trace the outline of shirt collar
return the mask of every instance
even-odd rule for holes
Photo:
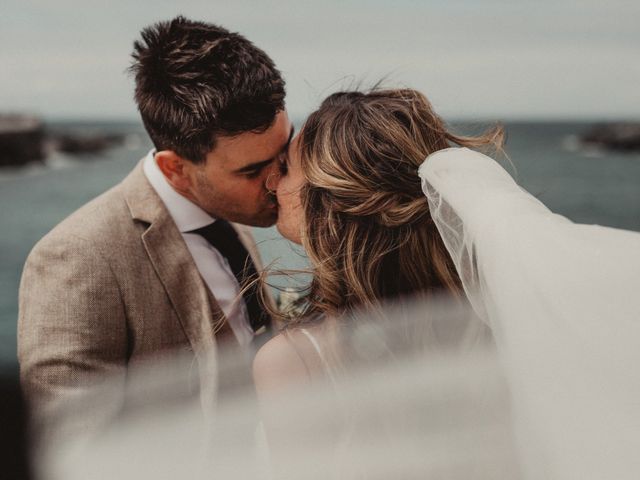
[[[176,225],[181,233],[187,233],[213,223],[216,219],[210,215],[201,208],[185,197],[174,190],[158,166],[155,160],[155,150],[152,149],[147,155],[144,160],[143,167],[144,172],[148,180],[163,202]]]

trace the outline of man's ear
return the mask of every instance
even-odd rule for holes
[[[155,159],[156,163],[171,186],[178,192],[184,194],[189,194],[192,189],[192,176],[193,164],[188,160],[180,156],[172,150],[163,150],[155,153]]]

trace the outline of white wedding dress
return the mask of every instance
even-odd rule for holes
[[[640,234],[593,225],[579,225],[553,213],[531,195],[521,189],[498,163],[485,155],[463,148],[452,148],[434,153],[425,160],[419,172],[432,216],[456,265],[473,308],[492,328],[511,394],[515,433],[524,477],[534,479],[640,479],[640,266]]]

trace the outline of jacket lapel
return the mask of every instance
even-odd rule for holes
[[[162,201],[145,177],[141,161],[134,170],[123,182],[124,195],[133,219],[148,225],[141,237],[146,252],[167,294],[193,350],[197,354],[215,345],[215,325],[225,321],[222,311],[204,283],[180,232],[165,207]]]

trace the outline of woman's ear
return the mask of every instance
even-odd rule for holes
[[[163,150],[156,153],[154,158],[156,163],[171,186],[178,192],[184,194],[189,194],[192,189],[191,171],[192,163],[171,150]]]

